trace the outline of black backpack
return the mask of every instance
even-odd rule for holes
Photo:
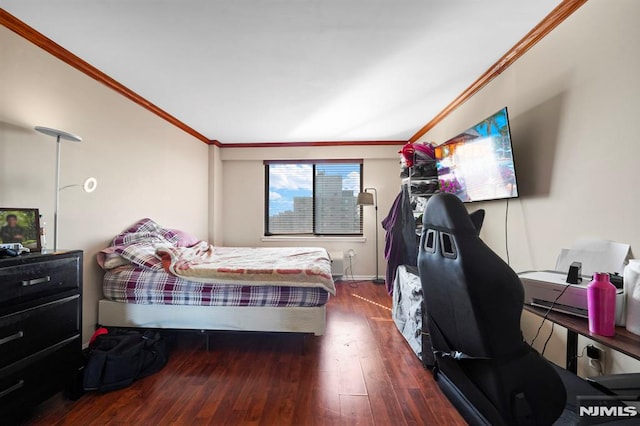
[[[136,380],[150,375],[160,370],[167,364],[168,356],[165,341],[158,332],[149,331],[142,333],[135,331],[120,331],[116,330],[107,334],[99,335],[91,346],[89,352],[88,360],[84,373],[84,389],[105,392],[116,390],[129,386]]]

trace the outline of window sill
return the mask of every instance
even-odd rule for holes
[[[263,236],[261,239],[262,242],[313,242],[317,243],[326,242],[351,242],[366,243],[366,237],[362,236]]]

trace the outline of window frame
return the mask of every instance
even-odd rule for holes
[[[264,194],[264,228],[263,237],[267,238],[274,237],[303,237],[307,238],[336,237],[359,238],[364,237],[363,214],[363,206],[358,206],[360,219],[359,224],[360,229],[358,233],[320,233],[316,232],[317,227],[316,220],[316,166],[319,164],[355,164],[359,165],[360,180],[359,184],[359,192],[362,192],[364,187],[363,176],[363,159],[322,159],[318,160],[263,160],[265,177]],[[307,164],[312,166],[312,222],[313,232],[309,233],[304,232],[296,233],[274,233],[269,231],[269,189],[270,185],[269,172],[269,166],[275,164]]]

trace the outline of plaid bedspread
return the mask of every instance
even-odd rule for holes
[[[330,294],[335,294],[335,287],[331,275],[330,263],[326,250],[314,248],[236,248],[214,247],[203,241],[187,248],[181,247],[179,232],[163,228],[151,219],[143,219],[114,238],[110,247],[100,251],[97,257],[99,265],[106,271],[103,281],[103,292],[106,299],[124,303],[223,306],[311,307],[326,305]],[[159,254],[164,254],[173,267],[166,269]],[[198,272],[192,276],[181,276],[185,271]]]
[[[118,302],[144,304],[196,305],[211,306],[256,306],[279,307],[308,307],[321,306],[327,303],[330,297],[328,292],[321,288],[303,288],[299,287],[235,285],[212,283],[204,283],[189,281],[171,275],[163,271],[156,271],[138,268],[129,265],[115,268],[106,272],[103,282],[103,292],[106,299]]]

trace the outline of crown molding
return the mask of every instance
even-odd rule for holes
[[[217,141],[220,147],[225,148],[265,148],[288,147],[319,147],[352,146],[397,146],[404,145],[409,142],[405,140],[389,140],[387,141],[327,141],[305,142],[258,142],[236,143],[221,143]]]
[[[347,141],[289,142],[224,143],[210,139],[104,73],[56,43],[22,21],[0,8],[0,24],[88,76],[112,89],[163,119],[205,143],[222,148],[265,148],[288,147],[347,146],[365,146],[404,145],[407,141],[392,140],[388,141]],[[457,108],[474,95],[506,69],[586,2],[588,0],[564,0],[500,59],[414,135],[408,142],[415,142]]]
[[[586,0],[565,0],[560,4],[492,66],[431,120],[420,129],[416,134],[411,137],[410,142],[415,142],[438,124],[452,112],[478,92],[490,82],[503,72],[518,59],[580,7],[588,1]]]
[[[162,109],[107,75],[36,30],[17,18],[0,8],[0,24],[59,59],[75,68],[88,76],[112,89],[163,119],[203,142],[209,144],[211,140]]]

